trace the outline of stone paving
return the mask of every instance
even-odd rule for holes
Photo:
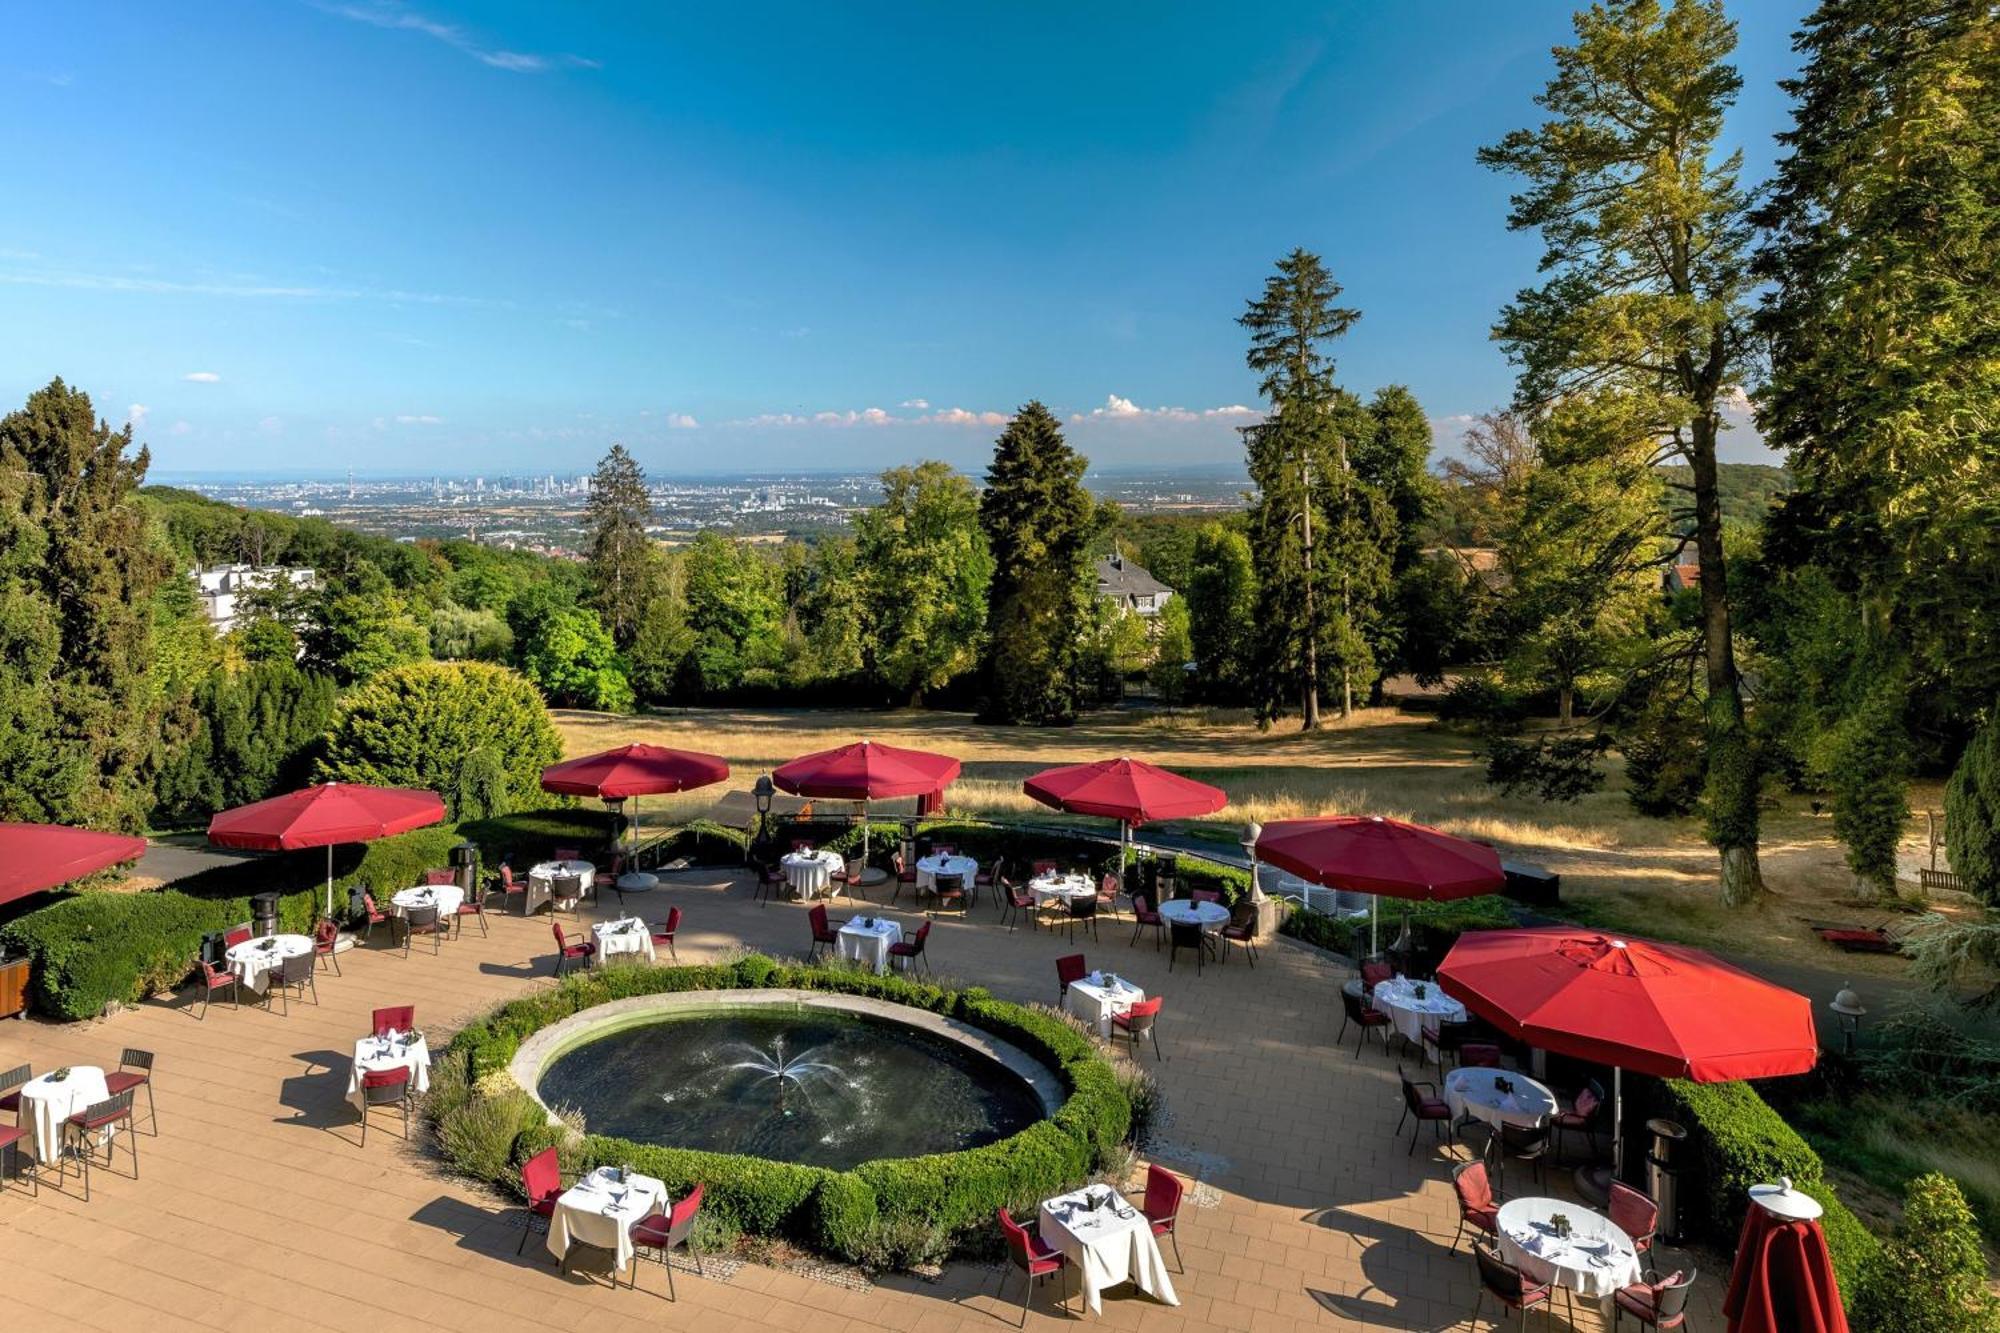
[[[127,1044],[156,1052],[159,1135],[139,1135],[138,1179],[122,1149],[85,1204],[76,1176],[32,1199],[20,1184],[0,1193],[0,1263],[8,1328],[134,1330],[547,1330],[913,1330],[991,1333],[1016,1321],[1021,1279],[977,1264],[953,1263],[936,1281],[901,1275],[865,1283],[747,1264],[712,1264],[706,1281],[676,1263],[679,1303],[670,1303],[658,1264],[641,1264],[638,1291],[558,1274],[536,1234],[519,1257],[521,1211],[487,1188],[443,1175],[416,1136],[404,1143],[393,1114],[378,1112],[364,1148],[345,1092],[352,1046],[375,1005],[412,1002],[433,1042],[489,1004],[551,983],[553,942],[547,920],[489,915],[490,929],[408,957],[378,945],[342,954],[343,976],[321,973],[318,1006],[293,1000],[289,1016],[219,1005],[198,1023],[184,993],[85,1024],[0,1023],[0,1066],[112,1065]],[[1400,1110],[1394,1056],[1372,1041],[1357,1060],[1352,1037],[1336,1048],[1344,968],[1292,941],[1268,942],[1254,971],[1240,956],[1197,974],[1107,918],[1098,941],[1002,928],[990,903],[936,925],[929,948],[940,977],[985,985],[1005,999],[1054,1002],[1056,957],[1077,948],[1164,998],[1161,1063],[1142,1055],[1163,1086],[1167,1110],[1149,1155],[1198,1179],[1183,1213],[1178,1309],[1120,1289],[1106,1295],[1102,1326],[1162,1333],[1380,1328],[1431,1330],[1492,1326],[1471,1321],[1478,1280],[1465,1246],[1450,1250],[1457,1221],[1446,1148],[1391,1136]],[[754,903],[748,877],[693,870],[633,904],[654,919],[681,905],[680,959],[694,962],[751,949],[796,955],[809,937],[802,906]],[[1707,1255],[1691,1312],[1699,1326],[1720,1327],[1718,1261]],[[1089,1318],[1054,1308],[1054,1288],[1037,1291],[1028,1325],[1045,1329]],[[1577,1304],[1574,1327],[1603,1328],[1595,1303]],[[1567,1193],[1561,1170],[1534,1192]],[[1562,1331],[1570,1318],[1559,1303],[1546,1325]],[[892,911],[915,918],[907,895]]]

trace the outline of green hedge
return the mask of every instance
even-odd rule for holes
[[[1747,1082],[1699,1084],[1677,1079],[1663,1081],[1664,1096],[1673,1116],[1689,1129],[1705,1175],[1699,1196],[1706,1206],[1700,1215],[1689,1219],[1710,1242],[1727,1249],[1739,1233],[1752,1186],[1785,1177],[1821,1202],[1826,1211],[1822,1221],[1842,1289],[1851,1291],[1879,1244],[1855,1215],[1836,1197],[1819,1156]]]
[[[437,1083],[451,1091],[431,1112],[454,1165],[491,1178],[480,1166],[498,1154],[463,1147],[452,1152],[454,1117],[477,1116],[482,1093],[464,1091],[508,1066],[527,1036],[571,1014],[628,996],[699,990],[773,987],[824,990],[879,998],[954,1018],[1006,1039],[1056,1070],[1068,1096],[1052,1116],[1007,1139],[963,1152],[868,1162],[846,1171],[653,1145],[589,1133],[569,1150],[566,1167],[629,1163],[680,1194],[698,1182],[705,1186],[705,1204],[723,1222],[751,1235],[781,1237],[848,1260],[866,1261],[884,1254],[883,1234],[892,1233],[906,1249],[942,1254],[986,1234],[996,1207],[1018,1210],[1077,1185],[1116,1152],[1131,1130],[1131,1107],[1113,1071],[1086,1036],[1054,1014],[999,1001],[980,988],[955,989],[905,978],[825,967],[792,966],[752,954],[730,965],[609,969],[568,977],[557,987],[504,1004],[458,1032],[443,1058],[452,1071]],[[569,1136],[561,1126],[540,1124],[518,1134],[506,1155],[512,1167],[495,1182],[518,1193],[518,1163]],[[929,1237],[927,1244],[909,1246],[912,1233]]]
[[[1406,911],[1415,927],[1452,938],[1466,931],[1512,927],[1517,924],[1507,900],[1497,894],[1456,901],[1399,903],[1385,910],[1381,932],[1384,939],[1394,939]],[[1279,932],[1348,957],[1365,955],[1370,922],[1367,917],[1345,919],[1290,904]]]

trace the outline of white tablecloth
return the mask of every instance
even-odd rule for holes
[[[844,867],[844,862],[838,853],[827,850],[795,852],[782,857],[780,864],[796,895],[805,899],[824,896],[830,888],[832,873]]]
[[[398,891],[391,900],[394,915],[405,916],[411,908],[436,906],[441,921],[455,914],[464,900],[464,890],[455,884],[454,885],[419,886]]]
[[[837,949],[840,958],[866,962],[878,976],[886,972],[889,959],[889,946],[902,940],[902,931],[899,922],[881,917],[867,918],[871,924],[864,926],[860,917],[849,919],[838,931]]]
[[[554,882],[559,875],[572,874],[580,877],[580,892],[588,892],[593,886],[596,872],[593,863],[580,860],[541,862],[531,868],[528,877],[529,882],[528,899],[523,911],[531,913],[542,903],[552,901],[565,908],[572,906],[576,899],[555,900],[553,892]]]
[[[361,1076],[367,1072],[377,1072],[402,1067],[411,1069],[411,1089],[420,1094],[428,1091],[428,1072],[431,1061],[426,1039],[421,1035],[398,1034],[392,1038],[368,1036],[355,1041],[347,1098],[359,1109],[363,1108]]]
[[[1077,874],[1045,874],[1031,879],[1027,886],[1038,907],[1053,905],[1065,909],[1069,900],[1094,896],[1096,892],[1096,885],[1088,876]]]
[[[634,1249],[629,1236],[630,1225],[653,1212],[663,1211],[669,1198],[662,1181],[633,1172],[628,1184],[616,1184],[612,1168],[598,1167],[560,1195],[549,1225],[547,1247],[561,1261],[573,1241],[616,1252],[618,1270],[622,1272],[633,1259]],[[616,1201],[622,1190],[622,1202]]]
[[[1558,1111],[1557,1099],[1547,1087],[1521,1073],[1483,1067],[1468,1067],[1454,1070],[1444,1078],[1443,1092],[1455,1118],[1469,1115],[1497,1129],[1509,1125],[1521,1129],[1533,1129]],[[1512,1085],[1512,1091],[1502,1091],[1497,1085],[1503,1078]]]
[[[594,923],[592,929],[597,946],[592,966],[605,965],[615,956],[632,955],[642,957],[648,964],[656,960],[650,930],[646,923],[634,916],[611,921]]]
[[[29,1143],[24,1146],[43,1164],[52,1164],[58,1160],[63,1142],[63,1126],[68,1117],[108,1098],[106,1078],[102,1068],[88,1066],[71,1066],[66,1077],[60,1082],[53,1080],[53,1070],[20,1086],[21,1107],[18,1116],[19,1123],[28,1129]],[[107,1128],[102,1134],[107,1139],[113,1131]]]
[[[1158,910],[1164,919],[1170,923],[1199,925],[1203,930],[1216,930],[1230,920],[1229,910],[1220,903],[1175,899],[1161,903]]]
[[[1178,1300],[1147,1219],[1134,1204],[1100,1184],[1047,1200],[1040,1206],[1039,1233],[1042,1243],[1065,1254],[1080,1275],[1080,1284],[1091,1312],[1101,1314],[1101,1291],[1129,1280],[1162,1303],[1178,1306]],[[1087,1208],[1086,1195],[1110,1199],[1110,1204],[1091,1212]]]
[[[961,877],[963,887],[969,891],[973,887],[978,868],[977,859],[962,855],[942,856],[934,854],[920,859],[917,863],[917,887],[919,892],[935,892],[935,878],[940,875],[956,875]]]
[[[1100,1035],[1107,1038],[1112,1034],[1112,1015],[1126,1012],[1136,1003],[1145,999],[1145,992],[1131,981],[1101,972],[1093,972],[1083,979],[1070,983],[1063,995],[1063,1006],[1066,1011],[1097,1028]]]
[[[1447,995],[1435,983],[1421,983],[1399,976],[1376,984],[1372,993],[1371,1004],[1390,1018],[1396,1031],[1412,1044],[1421,1046],[1423,1026],[1431,1020],[1462,1022],[1467,1019],[1467,1011],[1461,1003]],[[1415,988],[1421,984],[1426,993],[1419,999]]]
[[[229,968],[242,984],[260,993],[268,988],[270,970],[275,970],[285,958],[312,953],[312,939],[307,935],[284,934],[251,940],[229,948],[225,956]],[[267,941],[275,941],[272,948],[264,948]]]
[[[1503,1203],[1497,1215],[1501,1254],[1533,1281],[1557,1283],[1588,1299],[1607,1300],[1619,1289],[1642,1281],[1642,1270],[1630,1237],[1607,1218],[1580,1205],[1546,1197],[1527,1197]],[[1558,1239],[1548,1221],[1557,1213],[1569,1217],[1572,1235],[1567,1239]]]

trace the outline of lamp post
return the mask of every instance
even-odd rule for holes
[[[1851,1056],[1855,1053],[1859,1023],[1868,1011],[1863,1005],[1858,994],[1852,987],[1851,982],[1845,982],[1828,1007],[1842,1019],[1844,1053]]]
[[[1266,897],[1261,888],[1258,870],[1257,845],[1262,833],[1262,825],[1253,819],[1246,826],[1239,844],[1244,848],[1249,863],[1251,883],[1250,896],[1252,902],[1261,906]]]
[[[768,817],[772,806],[775,790],[771,777],[767,774],[760,776],[753,786],[752,793],[758,817],[758,831],[754,842],[761,848],[768,836]]]

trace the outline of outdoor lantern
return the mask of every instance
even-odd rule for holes
[[[760,817],[768,815],[771,809],[774,796],[775,788],[770,776],[766,774],[759,777],[753,787],[753,794],[756,810]]]
[[[1244,849],[1249,862],[1251,879],[1251,901],[1260,904],[1265,901],[1265,895],[1262,890],[1258,872],[1257,845],[1263,831],[1260,823],[1252,819],[1246,826],[1240,844]]]
[[[1852,987],[1851,982],[1845,982],[1828,1006],[1842,1018],[1844,1052],[1850,1055],[1854,1054],[1859,1024],[1868,1011],[1864,1007],[1858,994]]]

